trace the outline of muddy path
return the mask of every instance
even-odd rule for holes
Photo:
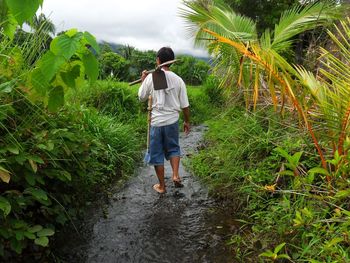
[[[233,220],[234,216],[230,210],[219,204],[209,196],[207,188],[194,176],[180,165],[180,173],[185,188],[174,188],[171,181],[171,165],[166,161],[166,174],[167,194],[160,195],[153,191],[152,187],[157,181],[153,167],[147,167],[143,166],[136,170],[136,175],[121,187],[116,187],[111,190],[111,194],[106,203],[98,205],[87,214],[78,235],[65,239],[65,244],[61,251],[67,262],[97,262],[101,263],[138,262],[157,262],[161,263],[190,262],[234,262],[234,257],[226,244],[235,225]],[[200,126],[194,127],[189,136],[181,134],[180,138],[182,150],[186,156],[190,155],[196,148],[202,137],[205,127]]]

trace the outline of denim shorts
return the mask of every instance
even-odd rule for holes
[[[151,126],[150,133],[150,140],[149,155],[150,153],[149,165],[164,165],[164,158],[168,160],[173,157],[181,156],[181,153],[179,143],[179,130],[178,121],[173,124],[168,125],[159,127]]]

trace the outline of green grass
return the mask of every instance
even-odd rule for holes
[[[258,256],[263,252],[272,250],[280,244],[287,242],[281,252],[289,255],[293,262],[349,262],[349,248],[346,236],[349,230],[347,212],[341,213],[343,208],[347,209],[347,202],[343,199],[334,199],[323,183],[324,178],[304,172],[319,165],[319,160],[307,134],[298,127],[290,117],[282,119],[272,111],[263,109],[255,113],[250,113],[242,109],[233,107],[212,120],[208,121],[209,130],[205,136],[204,148],[197,154],[192,157],[190,164],[195,174],[204,180],[210,188],[212,194],[230,202],[238,209],[234,217],[242,222],[242,230],[237,234],[233,234],[229,241],[238,262],[265,262],[270,258]],[[297,177],[280,174],[281,169],[288,170],[288,161],[276,150],[277,146],[292,156],[302,152],[298,167],[301,174]],[[266,186],[274,187],[280,191],[269,191]],[[318,189],[324,193],[313,193]]]

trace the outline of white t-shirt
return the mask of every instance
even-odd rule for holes
[[[186,86],[183,80],[177,75],[174,72],[163,70],[165,73],[168,88],[164,90],[154,90],[153,85],[152,74],[150,74],[146,77],[138,91],[139,101],[146,101],[151,94],[152,98],[152,104],[151,125],[159,127],[172,124],[176,122],[179,118],[179,114],[183,108],[189,107],[189,102],[188,100]]]

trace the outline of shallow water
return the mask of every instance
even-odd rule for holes
[[[117,187],[111,190],[111,194],[105,204],[98,206],[90,211],[83,222],[80,236],[72,234],[66,241],[61,251],[68,262],[101,262],[105,263],[134,262],[159,262],[163,263],[184,262],[234,262],[234,257],[225,243],[229,238],[233,229],[237,227],[233,219],[235,215],[228,209],[221,206],[209,197],[207,188],[195,177],[180,166],[180,172],[184,188],[173,188],[171,180],[171,165],[166,161],[166,172],[167,194],[159,195],[151,188],[157,181],[153,167],[141,167],[136,171],[137,175],[131,179],[122,187]],[[181,134],[180,141],[183,152],[188,156],[195,150],[202,137],[205,127],[194,127],[189,136]]]

